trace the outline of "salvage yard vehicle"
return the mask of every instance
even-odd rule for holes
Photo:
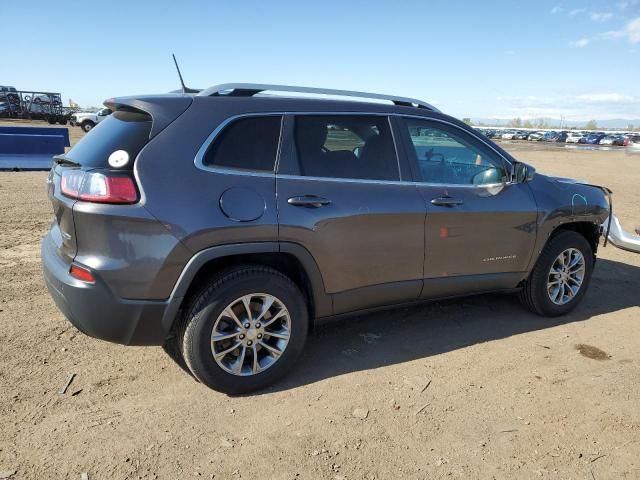
[[[292,370],[303,349],[309,329],[322,321],[390,306],[489,292],[517,292],[525,308],[549,318],[571,312],[585,296],[594,267],[603,225],[612,212],[606,188],[540,174],[467,125],[420,100],[375,94],[274,85],[226,84],[191,93],[108,99],[104,104],[113,112],[65,154],[58,156],[47,180],[55,218],[41,245],[45,282],[56,304],[74,326],[90,336],[127,345],[161,345],[174,340],[194,377],[213,389],[234,394],[265,388]]]
[[[88,132],[93,128],[99,123],[112,113],[111,109],[107,108],[103,108],[96,112],[76,112],[71,115],[70,122],[72,126],[77,126],[81,127],[83,131]]]
[[[532,141],[540,141],[543,139],[546,132],[542,131],[538,131],[540,132],[536,132],[530,133],[528,137],[527,136],[527,140]]]
[[[592,133],[588,135],[587,135],[585,139],[585,144],[597,145],[605,136],[605,134],[603,133]]]
[[[527,140],[528,136],[529,136],[529,132],[523,131],[518,131],[513,137],[514,140]]]
[[[613,141],[612,145],[618,146],[622,146],[624,147],[629,145],[630,141],[630,135],[616,135],[614,140]]]
[[[613,145],[617,137],[614,135],[606,135],[600,139],[598,143],[598,144],[603,145]]]
[[[586,135],[581,132],[568,132],[567,134],[566,143],[580,143],[580,140],[584,138],[585,136]]]
[[[636,150],[636,149],[640,150],[640,135],[631,135],[629,138],[628,145],[632,150]]]

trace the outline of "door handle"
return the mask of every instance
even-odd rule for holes
[[[298,206],[310,208],[317,208],[331,204],[331,200],[321,197],[313,195],[306,195],[302,196],[297,196],[289,198],[287,202],[293,206]]]
[[[436,197],[431,200],[431,204],[438,206],[444,206],[451,207],[461,205],[465,202],[461,199],[445,196],[441,197]]]

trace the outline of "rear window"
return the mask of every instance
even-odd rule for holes
[[[252,171],[274,172],[280,134],[281,116],[271,116],[242,118],[228,125],[217,137],[204,156],[203,165],[208,166],[229,168]]]
[[[152,121],[150,116],[141,112],[117,111],[102,121],[80,140],[65,156],[84,167],[95,168],[109,168],[109,158],[112,153],[122,149],[128,153],[129,161],[120,169],[132,170],[134,161],[140,151],[149,140],[149,136],[152,126]]]

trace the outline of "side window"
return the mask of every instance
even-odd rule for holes
[[[300,115],[295,118],[294,136],[298,170],[298,174],[305,176],[374,180],[399,180],[398,163],[387,117],[370,115]]]
[[[273,172],[277,154],[281,124],[281,116],[272,115],[261,117],[248,117],[239,119],[226,126],[217,136],[206,152],[203,159],[203,165],[238,169],[250,171],[258,171]]]
[[[494,184],[506,180],[506,170],[503,163],[497,155],[464,132],[453,127],[449,127],[433,122],[415,119],[404,119],[411,141],[419,173],[423,182],[439,184],[480,185]]]

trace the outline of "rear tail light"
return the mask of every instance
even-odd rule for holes
[[[111,174],[108,172],[84,172],[80,170],[69,170],[62,173],[61,182],[61,190],[64,195],[69,197],[88,202],[118,204],[129,204],[138,202],[138,193],[135,183],[131,177],[120,174]]]
[[[69,271],[70,275],[79,280],[90,283],[95,283],[95,279],[92,274],[91,271],[83,267],[81,267],[75,264],[72,264]]]

